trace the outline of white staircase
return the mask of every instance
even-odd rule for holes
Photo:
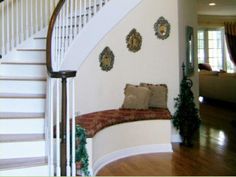
[[[45,46],[46,40],[46,34],[42,37],[36,35],[5,56],[0,65],[0,176],[48,176],[48,168],[45,135],[45,111],[46,85]]]

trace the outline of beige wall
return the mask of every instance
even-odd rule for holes
[[[198,15],[198,23],[199,27],[211,27],[215,28],[224,26],[224,22],[236,22],[236,16],[220,16],[204,15]]]
[[[136,8],[109,33],[106,36],[91,53],[85,61],[80,67],[76,81],[77,92],[76,101],[76,110],[82,114],[92,112],[109,109],[121,108],[124,97],[124,90],[126,83],[137,84],[141,82],[153,83],[154,84],[163,83],[168,85],[168,106],[171,112],[174,113],[174,99],[179,93],[179,46],[178,37],[179,33],[178,24],[178,11],[177,0],[143,0],[140,5]],[[171,25],[171,31],[169,39],[163,40],[157,39],[154,30],[154,24],[160,16],[164,16],[168,20]],[[114,67],[111,71],[107,72],[102,71],[99,66],[99,55],[106,46],[109,46],[114,53],[115,57]],[[141,50],[139,52],[135,53],[128,51],[125,40],[127,35],[134,27],[142,36],[143,42]]]

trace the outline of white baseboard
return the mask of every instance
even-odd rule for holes
[[[178,143],[182,142],[182,140],[179,134],[174,134],[176,135],[172,135],[171,138],[171,142],[174,143]]]
[[[106,155],[96,161],[93,166],[93,175],[96,175],[101,168],[110,163],[113,161],[123,158],[135,155],[151,153],[156,153],[169,152],[173,152],[171,144],[154,144],[152,145],[146,145],[129,148],[120,150]]]

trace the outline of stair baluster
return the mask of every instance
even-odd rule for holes
[[[56,137],[56,148],[50,148],[54,145],[52,140],[49,141],[49,162],[51,171],[50,175],[54,175],[54,169],[56,169],[56,175],[58,176],[62,175],[75,176],[76,172],[75,166],[75,112],[74,103],[75,99],[74,88],[74,78],[76,75],[76,71],[62,71],[60,70],[64,57],[65,53],[73,42],[76,37],[84,27],[101,8],[105,5],[105,1],[99,0],[60,0],[57,5],[52,15],[49,25],[47,39],[47,56],[48,83],[51,89],[48,89],[48,93],[47,93],[49,101],[51,102],[48,107],[48,124],[51,130],[47,133],[49,138]],[[54,132],[54,125],[50,125],[56,122],[56,127]],[[54,97],[50,97],[50,95],[54,95]],[[55,131],[56,135],[52,135]],[[55,167],[54,162],[56,162]]]
[[[49,17],[52,13],[55,5],[53,5],[55,0],[7,0],[5,1],[0,1],[1,11],[0,16],[1,20],[1,27],[0,38],[2,39],[0,42],[0,54],[4,57],[10,52],[14,49],[18,47],[23,42],[31,37],[38,32],[43,29],[48,25],[49,21]],[[51,7],[50,9],[47,7]]]

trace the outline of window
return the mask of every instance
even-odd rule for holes
[[[198,34],[198,62],[200,63],[204,63],[205,58],[204,45],[204,31],[199,31]]]
[[[234,72],[234,68],[233,64],[230,60],[225,41],[224,34],[224,30],[222,29],[202,29],[198,31],[198,63],[209,63],[211,66],[213,70],[217,71],[221,70],[225,70],[228,72]]]

